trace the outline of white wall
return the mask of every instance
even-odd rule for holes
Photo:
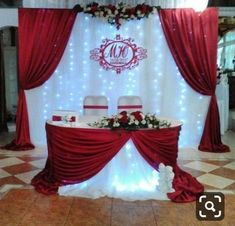
[[[18,9],[16,8],[12,9],[14,8],[3,8],[5,9],[0,9],[0,28],[6,27],[7,26],[11,26],[18,27]]]

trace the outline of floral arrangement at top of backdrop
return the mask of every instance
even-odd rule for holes
[[[79,5],[75,5],[74,9],[78,11],[79,12],[83,12],[89,14],[90,14],[94,17],[100,17],[107,21],[109,23],[116,26],[117,29],[119,29],[124,20],[129,20],[146,18],[152,13],[156,13],[156,11],[161,7],[157,6],[152,6],[144,4],[139,4],[135,7],[127,5],[123,3],[120,3],[116,5],[99,5],[98,3],[94,2],[85,6]]]

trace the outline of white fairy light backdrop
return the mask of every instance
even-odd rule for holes
[[[46,139],[44,126],[47,119],[51,119],[52,112],[59,109],[64,110],[76,110],[81,116],[83,111],[83,100],[86,95],[105,95],[109,100],[109,115],[117,114],[117,100],[119,96],[126,95],[137,95],[141,97],[143,102],[144,113],[155,113],[160,116],[172,118],[179,120],[183,122],[180,138],[180,147],[197,147],[200,140],[207,111],[210,97],[200,95],[191,89],[186,83],[182,77],[171,55],[164,36],[159,19],[157,15],[152,15],[146,19],[129,21],[123,23],[118,31],[115,26],[111,25],[99,18],[93,18],[89,15],[81,13],[77,16],[71,35],[62,59],[54,73],[48,81],[40,87],[26,91],[27,102],[29,115],[30,132],[32,141],[35,145],[46,145]],[[138,66],[131,70],[124,70],[120,75],[113,71],[107,71],[102,68],[99,63],[90,59],[90,50],[101,47],[100,46],[104,38],[114,39],[118,34],[125,38],[133,38],[135,43],[139,46],[147,49],[147,58],[140,61]]]

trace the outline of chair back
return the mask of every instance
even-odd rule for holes
[[[104,96],[87,96],[84,98],[83,107],[83,114],[86,116],[107,116],[108,114],[108,101],[106,97]]]
[[[117,109],[118,107],[118,112],[126,111],[129,112],[138,111],[142,111],[143,107],[142,106],[142,101],[140,97],[138,96],[122,96],[118,98],[118,104]]]

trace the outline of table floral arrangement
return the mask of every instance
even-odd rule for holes
[[[171,123],[165,120],[161,120],[157,118],[155,114],[144,114],[140,111],[137,111],[129,113],[127,111],[123,111],[118,114],[111,117],[103,117],[100,121],[87,124],[90,126],[98,128],[105,128],[116,129],[120,128],[128,130],[133,130],[143,128],[159,129],[164,128],[169,128],[171,124]]]

